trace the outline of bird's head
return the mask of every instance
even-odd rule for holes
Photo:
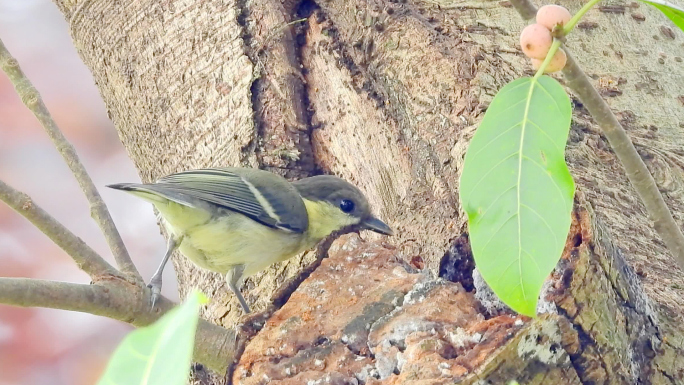
[[[322,231],[327,232],[326,236],[330,233],[344,229],[354,230],[359,229],[365,229],[386,235],[393,235],[392,229],[386,224],[372,214],[368,201],[362,192],[355,186],[341,178],[329,175],[322,175],[302,179],[292,182],[304,200],[309,214],[310,226],[317,226]]]

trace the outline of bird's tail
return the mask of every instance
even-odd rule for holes
[[[114,189],[126,191],[131,191],[138,190],[145,187],[144,186],[143,184],[129,183],[119,183],[117,184],[113,184],[107,185],[105,186]]]
[[[110,184],[105,186],[113,189],[125,191],[137,196],[150,202],[155,203],[160,203],[168,200],[168,199],[153,189],[149,185],[133,183],[120,183],[116,184]]]

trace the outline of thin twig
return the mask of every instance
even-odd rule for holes
[[[125,322],[137,327],[146,326],[154,322],[175,305],[166,298],[160,298],[156,309],[163,310],[159,312],[148,306],[150,291],[139,286],[128,284],[122,280],[90,285],[22,278],[0,278],[0,304],[24,307],[42,307],[82,312],[107,317]],[[235,331],[228,330],[200,319],[198,325],[195,341],[194,360],[218,372],[224,372],[229,362],[234,360],[235,345],[237,340]]]
[[[44,128],[76,178],[90,205],[91,215],[101,229],[119,268],[124,273],[136,279],[142,279],[130,258],[122,239],[111,217],[107,208],[89,175],[80,161],[73,147],[64,136],[55,123],[38,92],[21,70],[17,62],[5,47],[4,43],[0,39],[0,66],[10,79],[22,101],[32,112]]]
[[[591,115],[601,128],[613,150],[624,168],[628,178],[644,204],[657,232],[663,240],[681,268],[684,269],[684,235],[675,221],[658,188],[656,183],[645,164],[639,155],[629,137],[608,105],[593,86],[585,73],[581,69],[568,50],[564,48],[567,58],[567,63],[563,70],[563,74],[568,81],[568,87],[576,93]],[[535,8],[528,0],[511,0],[511,2],[525,20],[534,17],[534,13],[530,14],[530,10]]]
[[[84,242],[70,231],[58,221],[33,202],[29,196],[13,188],[0,180],[0,199],[6,203],[17,212],[26,218],[35,226],[46,235],[75,261],[79,268],[85,272],[95,281],[107,276],[120,276],[119,272]]]

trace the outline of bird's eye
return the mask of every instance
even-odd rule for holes
[[[353,201],[347,199],[343,199],[340,203],[340,208],[343,212],[348,213],[352,211],[353,211],[355,206]]]

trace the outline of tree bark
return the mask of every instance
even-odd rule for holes
[[[518,45],[518,33],[525,24],[507,2],[432,0],[273,1],[104,0],[54,0],[68,20],[77,50],[91,71],[125,147],[145,182],[184,169],[212,166],[262,167],[294,179],[321,171],[339,175],[361,187],[377,212],[397,233],[385,250],[433,275],[455,263],[467,237],[466,218],[458,202],[458,179],[468,143],[496,91],[515,78],[532,72]],[[487,358],[454,377],[472,384],[478,379],[526,378],[531,383],[633,383],[669,384],[683,382],[684,314],[684,276],[653,229],[638,198],[602,134],[578,100],[573,98],[575,113],[566,156],[579,191],[567,248],[543,298],[552,314],[514,327],[497,308],[487,306],[481,285],[474,297],[471,262],[456,266],[467,294],[463,303],[478,312],[472,323],[495,322],[515,333],[515,338],[501,339],[498,349],[487,350]],[[684,36],[655,9],[631,2],[592,9],[566,43],[620,117],[680,224],[684,221],[684,133],[684,43]],[[220,276],[200,270],[179,255],[174,259],[183,296],[191,287],[201,287],[213,300],[202,316],[219,325],[233,328],[242,312]],[[309,253],[273,267],[247,281],[247,298],[257,310],[264,309],[276,288],[315,257]],[[563,350],[569,363],[532,365],[538,355],[521,356],[520,347],[529,335],[536,335],[540,349]],[[248,348],[250,362],[239,362],[238,368],[255,368],[259,350]],[[363,381],[403,381],[401,372],[381,380],[381,374]],[[377,366],[377,353],[354,352]],[[235,371],[234,383],[250,383],[244,372]],[[561,1],[572,11],[580,8],[578,1]],[[409,265],[392,266],[413,274]],[[270,324],[252,342],[268,334]],[[282,373],[282,383],[296,376]],[[409,296],[411,287],[397,291]],[[359,267],[349,266],[350,275]]]

